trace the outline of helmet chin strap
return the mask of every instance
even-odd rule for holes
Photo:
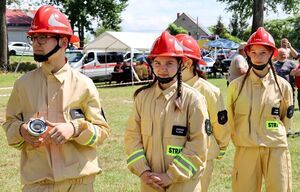
[[[178,72],[178,70],[175,75],[171,77],[163,78],[162,78],[158,76],[154,73],[154,74],[159,82],[159,83],[164,84],[166,84],[170,82],[177,76]]]
[[[268,63],[262,65],[258,65],[251,63],[253,64],[251,64],[254,69],[262,71],[269,63]]]
[[[38,62],[44,62],[48,61],[48,58],[57,52],[61,47],[59,45],[58,38],[57,40],[57,45],[48,53],[46,55],[34,54],[34,60]]]

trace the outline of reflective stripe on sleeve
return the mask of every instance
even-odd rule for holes
[[[96,126],[94,124],[93,127],[93,131],[94,133],[90,138],[85,144],[86,145],[92,145],[97,142],[99,133],[98,134],[98,130]]]
[[[25,141],[22,141],[14,145],[12,145],[13,147],[20,150],[22,148]]]
[[[221,154],[221,156],[225,155],[226,151],[227,150],[223,150],[221,149],[219,153],[219,157]]]
[[[174,158],[174,162],[181,167],[186,171],[189,173],[189,177],[190,177],[195,174],[197,170],[195,166],[187,159],[182,155],[180,154],[178,155]]]
[[[144,157],[145,157],[144,150],[142,149],[140,149],[136,151],[131,154],[127,159],[127,164],[128,166],[140,159]]]

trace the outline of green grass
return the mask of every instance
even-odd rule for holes
[[[127,86],[129,87],[109,88],[99,88],[102,107],[104,108],[107,120],[112,129],[111,135],[98,150],[99,157],[101,165],[104,168],[102,174],[97,177],[95,184],[95,192],[134,192],[139,191],[139,181],[137,177],[129,172],[126,167],[126,157],[124,153],[123,139],[124,129],[125,126],[133,105],[132,95],[137,87]],[[20,152],[10,147],[8,147],[5,136],[4,131],[0,131],[0,152],[3,156],[0,160],[0,184],[1,192],[16,192],[21,190],[19,171],[19,160]],[[230,145],[224,159],[215,161],[215,167],[209,192],[231,192],[231,173],[233,161],[234,148],[232,144]],[[300,162],[299,158],[300,154],[299,150],[300,142],[300,137],[289,139],[290,150],[292,158],[293,174],[293,191],[300,191]],[[226,81],[223,79],[210,79],[211,82],[221,88],[224,96],[226,95]],[[0,123],[3,122],[4,108],[9,97],[0,97]],[[300,124],[300,114],[297,110],[294,117],[293,127],[294,131],[300,128],[295,126]],[[17,75],[7,74],[7,79],[11,79],[5,83],[5,86],[12,86],[14,79]]]
[[[10,58],[10,63],[17,62],[17,63],[20,62],[28,62],[35,63],[34,58],[33,60],[33,56],[10,56],[9,60]]]

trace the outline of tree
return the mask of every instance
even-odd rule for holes
[[[268,1],[262,0],[217,0],[217,1],[226,3],[228,4],[227,11],[231,11],[237,14],[244,16],[245,18],[249,18],[253,15],[252,26],[252,30],[251,28],[252,33],[256,31],[258,27],[259,27],[263,26],[264,16],[264,11],[270,10],[274,12],[278,11],[277,10],[277,5],[281,5],[283,10],[287,13],[295,13],[299,12],[300,0],[266,0]]]
[[[169,25],[168,28],[168,32],[169,30],[171,35],[184,34],[188,34],[188,31],[186,30],[182,27],[179,27],[175,24],[173,23]]]
[[[231,33],[231,35],[240,38],[242,37],[242,35],[247,27],[247,21],[244,16],[239,15],[236,13],[235,12],[232,16],[232,20],[231,18],[229,26]]]
[[[6,20],[6,0],[5,0],[0,3],[0,12],[1,10],[0,19],[0,56],[0,68],[4,71],[6,72],[8,69],[8,48],[7,37]]]
[[[80,46],[83,47],[84,43],[84,34],[85,30],[91,31],[93,34],[95,33],[91,26],[92,26],[92,21],[97,21],[99,27],[109,30],[119,31],[120,29],[121,18],[120,15],[123,10],[127,7],[127,0],[89,0],[91,1],[83,0],[49,0],[53,3],[60,5],[64,8],[64,12],[68,17],[70,21],[72,29],[74,30],[75,26],[78,30],[78,34],[80,39]]]
[[[220,16],[219,15],[218,20],[216,25],[212,27],[213,33],[220,36],[220,37],[224,37],[225,33],[228,33],[228,31],[225,26],[222,22],[222,17]]]

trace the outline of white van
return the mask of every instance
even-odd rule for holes
[[[71,50],[66,52],[66,55],[69,60],[69,63],[71,67],[77,70],[94,80],[103,81],[110,80],[111,78],[111,73],[112,73],[117,62],[123,62],[123,54],[119,52],[107,52],[96,50],[92,51],[88,51],[88,52],[84,54],[81,50]]]

